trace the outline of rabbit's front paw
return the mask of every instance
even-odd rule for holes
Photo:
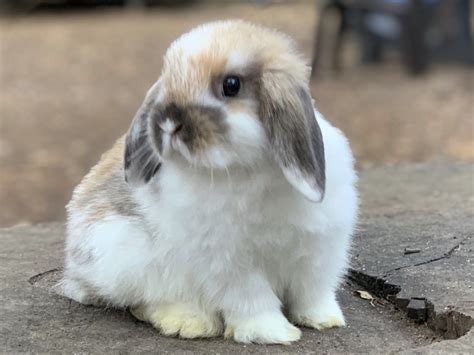
[[[223,326],[221,319],[215,314],[208,314],[201,311],[190,305],[182,303],[160,303],[155,305],[142,306],[135,308],[131,311],[134,316],[140,320],[149,322],[164,335],[171,336],[178,336],[182,338],[202,338],[218,336],[222,334]]]
[[[238,317],[227,324],[224,337],[229,338],[233,338],[236,342],[249,343],[274,344],[288,344],[300,339],[301,335],[301,331],[290,323],[288,321],[281,313],[271,312],[254,316],[244,317]]]
[[[296,324],[320,330],[337,327],[341,327],[345,326],[345,322],[343,314],[336,300],[331,300],[331,301],[319,306],[315,306],[305,310],[291,314],[291,320]]]

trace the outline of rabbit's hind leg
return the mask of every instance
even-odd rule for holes
[[[70,228],[66,250],[66,256],[64,276],[59,285],[64,295],[81,303],[88,303],[91,298],[96,299],[110,306],[125,307],[145,302],[145,294],[159,294],[161,290],[156,282],[149,282],[157,272],[157,267],[155,260],[154,240],[144,228],[140,220],[119,216],[109,216],[83,227]]]

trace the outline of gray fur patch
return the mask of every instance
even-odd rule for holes
[[[325,189],[325,164],[323,140],[320,128],[315,117],[311,98],[307,90],[301,87],[294,88],[290,86],[287,80],[281,78],[282,88],[286,87],[288,91],[281,95],[281,102],[275,102],[274,98],[262,86],[261,99],[261,118],[277,162],[283,167],[299,171],[301,176],[309,179],[310,185],[317,186],[323,196]],[[272,79],[276,82],[280,79],[276,77]],[[279,84],[273,83],[275,88]]]
[[[69,257],[73,259],[75,263],[80,264],[86,265],[92,263],[94,259],[93,256],[92,252],[89,250],[84,250],[79,247],[73,247],[70,251]]]
[[[155,175],[161,166],[161,162],[159,157],[154,150],[148,132],[149,116],[152,109],[152,103],[150,102],[142,105],[137,114],[132,122],[129,132],[126,138],[126,144],[124,156],[124,164],[125,180],[130,183],[134,184],[143,181],[146,183]]]
[[[311,98],[308,92],[302,88],[297,92],[303,106],[304,114],[309,130],[312,145],[313,163],[308,171],[313,173],[316,179],[316,182],[324,194],[326,181],[325,168],[325,157],[324,144],[321,130],[315,116]]]

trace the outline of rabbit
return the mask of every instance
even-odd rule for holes
[[[336,298],[336,291],[347,267],[352,234],[356,226],[358,210],[357,176],[349,143],[341,131],[333,127],[315,108],[309,89],[309,69],[290,37],[277,31],[241,20],[226,20],[201,25],[174,41],[165,54],[161,75],[148,92],[129,129],[100,160],[75,189],[67,208],[68,213],[64,276],[60,284],[63,294],[77,302],[128,308],[137,319],[150,323],[164,335],[191,338],[223,336],[243,343],[288,344],[302,337],[298,325],[321,330],[345,325],[345,319]]]

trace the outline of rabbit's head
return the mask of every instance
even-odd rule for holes
[[[325,187],[325,163],[322,136],[316,119],[308,87],[309,69],[294,48],[290,38],[278,32],[242,21],[224,21],[203,25],[182,36],[172,43],[165,56],[161,76],[148,93],[130,128],[126,141],[125,164],[126,179],[131,183],[148,182],[166,160],[180,159],[201,168],[227,169],[235,165],[257,165],[264,159],[272,157],[280,167],[288,181],[307,198],[313,201],[322,201]]]

